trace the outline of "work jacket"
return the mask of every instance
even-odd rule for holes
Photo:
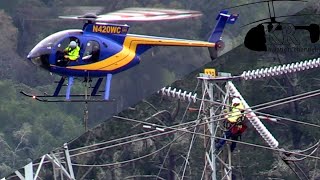
[[[80,48],[78,45],[77,47],[73,49],[69,47],[68,47],[64,50],[67,52],[67,56],[68,55],[70,60],[74,61],[78,59],[79,57]]]

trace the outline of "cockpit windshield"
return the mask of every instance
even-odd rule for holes
[[[30,53],[32,54],[33,51],[36,51],[42,48],[50,49],[64,37],[65,37],[71,34],[73,35],[80,34],[78,35],[82,34],[82,30],[64,30],[66,31],[61,31],[56,33],[49,36],[44,39],[34,47]]]

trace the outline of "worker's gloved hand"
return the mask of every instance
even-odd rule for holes
[[[227,120],[228,116],[228,112],[229,113],[225,108],[222,113],[224,115],[224,119],[225,117]]]
[[[237,125],[242,124],[245,119],[244,116],[239,118],[238,118],[236,123]]]

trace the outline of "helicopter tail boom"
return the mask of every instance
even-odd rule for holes
[[[127,34],[127,36],[124,45],[125,46],[132,50],[136,52],[136,54],[140,55],[149,49],[155,46],[174,46],[195,47],[206,47],[211,48],[215,47],[215,43],[208,42],[204,41],[189,40],[185,39],[170,38],[164,37],[150,36],[131,34]],[[135,43],[135,47],[133,46]]]
[[[128,34],[126,38],[130,38],[142,45],[163,46],[182,46],[201,47],[213,47],[216,45],[213,43],[203,41],[191,40],[174,38],[170,38],[153,36],[149,36],[132,34]]]
[[[140,51],[142,52],[137,52],[137,54],[141,54],[145,51],[153,46],[178,46],[201,47],[208,47],[211,59],[214,60],[218,55],[218,51],[223,49],[224,45],[224,44],[221,37],[226,24],[234,24],[238,18],[238,14],[228,14],[228,11],[221,11],[217,17],[217,19],[216,17],[217,23],[209,38],[209,42],[199,41],[180,39],[172,38],[168,38],[152,36],[137,35],[131,34],[127,34],[127,37],[135,39],[135,42],[139,45],[145,46],[145,48],[141,48]]]
[[[237,14],[228,14],[228,11],[221,11],[217,17],[216,20],[218,21],[210,36],[208,41],[211,42],[216,42],[222,39],[221,38],[221,37],[226,24],[234,24],[236,21],[239,15]]]
[[[216,44],[215,47],[209,49],[210,56],[212,60],[216,59],[218,55],[218,51],[223,49],[224,45],[224,43],[222,40],[222,35],[226,24],[234,24],[236,21],[239,15],[237,14],[228,14],[228,11],[224,10],[219,13],[216,19],[217,21],[216,25],[211,34],[208,41]]]

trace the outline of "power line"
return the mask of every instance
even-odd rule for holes
[[[180,129],[173,127],[175,126],[169,127],[161,125],[156,125],[159,127],[163,127],[171,130],[164,132],[158,134],[152,135],[145,137],[128,141],[108,146],[95,149],[78,153],[76,154],[70,155],[70,157],[72,157],[85,154],[102,150],[107,149],[118,146],[123,145],[134,142],[139,141],[150,138],[164,135],[176,132],[176,131],[180,130]],[[121,119],[127,120],[135,122],[140,122],[142,123],[143,121],[136,120],[122,117],[114,116],[115,117]],[[101,143],[98,144],[100,145],[107,144],[107,143],[119,141],[119,139],[129,139],[126,137],[122,138],[121,138],[105,142]],[[156,124],[148,123],[144,123],[147,124],[155,125]],[[96,144],[92,145],[89,146],[91,147],[96,146]],[[146,132],[144,133],[140,133],[143,134],[149,134]],[[155,130],[151,132],[159,132]],[[137,135],[134,135],[131,137],[135,137]],[[83,149],[87,147],[83,147],[80,149]],[[179,126],[181,125],[176,125],[176,127]],[[187,124],[191,124],[189,123],[184,123]],[[192,125],[195,126],[199,126],[197,125]],[[77,149],[78,151],[80,148]],[[74,149],[73,151],[75,151]]]
[[[191,150],[192,148],[196,137],[195,134],[194,134],[193,134],[191,140],[188,150],[187,156],[185,161],[184,166],[182,177],[183,180],[185,173],[188,162],[190,156]],[[198,124],[196,124],[196,126],[194,128],[193,133],[194,133],[198,130],[197,129]],[[201,120],[197,121],[200,122],[200,121]]]
[[[317,94],[310,95],[303,97],[302,97],[295,99],[287,101],[286,102],[292,102],[297,100],[301,100],[302,99],[311,97],[319,94],[320,93],[315,93]],[[299,155],[301,155],[307,157],[312,157],[314,156],[303,155],[305,154],[300,154],[296,153]],[[270,105],[273,106],[274,108],[274,106],[283,104],[284,103],[285,103],[285,102],[282,102],[283,103],[274,104],[276,105]],[[279,150],[278,151],[284,152],[288,152],[290,151]],[[308,123],[308,125],[319,126],[317,125]],[[260,108],[259,109],[269,108],[270,106],[266,106],[268,107]],[[270,147],[266,148],[268,149],[275,150],[272,148],[268,148]],[[264,146],[256,145],[259,147],[263,147]],[[166,127],[170,129],[172,127]],[[188,133],[192,133],[194,134],[196,133],[190,132]],[[318,157],[313,157],[316,158],[318,159]],[[220,138],[220,140],[221,139],[223,138]],[[250,144],[253,145],[255,144]],[[286,99],[285,97],[284,99]],[[215,138],[218,138],[219,139],[218,137]],[[230,141],[232,141],[231,139]],[[249,145],[248,143],[247,145]]]
[[[72,157],[75,156],[82,155],[82,154],[94,152],[109,148],[110,148],[121,145],[138,141],[148,138],[154,137],[162,135],[169,133],[173,133],[181,129],[177,129],[165,133],[161,133],[159,134],[146,137],[130,141],[113,145],[107,147],[99,148],[94,150],[83,152],[76,154],[72,155]],[[291,102],[298,100],[303,99],[310,97],[312,97],[319,94],[320,93],[310,94],[313,92],[308,92],[310,93],[305,93],[301,95],[296,95],[299,97],[292,100],[293,97],[284,98],[285,100],[287,99],[291,99],[291,100],[286,101],[268,106],[260,108],[258,108],[258,110],[266,108],[268,108],[271,106],[273,107],[279,105],[286,103]],[[307,157],[318,158],[308,155],[301,154],[301,156]],[[259,146],[261,146],[263,149],[264,147],[264,146],[252,144],[250,143],[246,145]],[[134,120],[132,121],[143,123],[145,124],[145,122],[136,120]],[[186,124],[184,125],[188,125],[195,122],[194,120],[193,122],[184,123]],[[199,133],[197,133],[193,132],[189,132],[187,133],[191,133],[194,135]],[[131,138],[129,137],[126,137],[122,138],[119,139],[126,139]],[[166,127],[164,128],[173,129],[174,125],[173,127]],[[133,135],[131,137],[135,137],[140,135]],[[99,145],[105,144],[106,142],[102,143],[99,143]],[[150,132],[146,133],[140,133],[143,134],[150,134]],[[266,104],[270,104],[273,102],[267,102],[269,103],[264,103]],[[256,107],[260,107],[263,105],[258,105]],[[111,140],[113,141],[109,141],[109,142],[113,142],[117,140]],[[277,100],[277,102],[282,101],[284,100]],[[93,144],[95,145],[90,145],[93,146],[97,146],[97,144]],[[179,125],[175,125],[177,126],[181,126],[181,124]],[[196,126],[200,125],[198,124],[194,125]],[[245,144],[244,142],[241,143]],[[131,121],[133,120],[131,119],[130,119]],[[218,136],[217,139],[219,139]],[[159,126],[161,125],[156,125]],[[231,141],[233,140],[228,140]],[[78,150],[80,149],[75,149]]]
[[[298,155],[311,158],[320,160],[320,157],[309,155],[303,154],[298,152],[294,152],[282,149],[274,148],[273,148],[266,146],[250,143],[242,141],[240,141],[218,137],[214,136],[214,138],[228,141],[246,145],[256,147],[265,149],[272,150],[280,152],[289,153],[296,155]],[[195,134],[198,135],[200,135],[204,137],[212,137],[211,135],[207,135],[202,133],[194,133],[190,131],[187,132]],[[181,129],[181,131],[187,131],[182,129]]]
[[[128,139],[133,138],[139,136],[141,136],[151,134],[155,132],[159,132],[156,130],[151,130],[153,131],[144,132],[142,133],[129,136],[122,137],[117,139],[114,139],[112,140],[99,143],[97,143],[90,145],[85,146],[73,149],[68,150],[71,152],[78,151],[79,151],[83,149],[85,149],[93,147],[102,145],[115,142]]]
[[[266,146],[255,144],[247,142],[235,140],[219,137],[214,137],[214,138],[222,140],[225,140],[230,142],[234,142],[245,145],[261,148],[285,153],[288,153],[305,157],[319,160],[320,158],[320,157],[310,155],[302,154],[302,153],[285,150],[283,149],[273,148]],[[179,129],[176,131],[181,131],[185,133],[188,133],[198,135],[205,137],[213,137],[210,135],[205,135],[207,134],[193,132],[186,129]],[[109,164],[103,165],[106,166],[110,166],[118,163],[112,163],[111,165]],[[74,156],[83,155],[81,154],[75,154],[77,155],[72,155],[72,157]],[[100,165],[92,165],[97,167]],[[145,156],[141,157],[139,158],[145,158],[143,157]],[[100,150],[98,151],[102,150],[104,149],[99,149]],[[168,146],[169,144],[165,145]],[[127,160],[130,161],[131,163],[131,160]],[[98,149],[96,150],[97,152],[98,150]],[[125,163],[125,162],[126,161],[122,162]],[[159,133],[162,134],[164,133]],[[87,153],[89,153],[88,151]],[[76,163],[75,165],[77,165]],[[90,164],[89,166],[91,166]]]
[[[95,165],[80,164],[74,163],[71,165],[82,167],[98,167],[113,166],[123,164],[129,163],[135,161],[140,160],[153,155],[159,152],[175,142],[177,140],[182,137],[182,136],[186,134],[186,132],[184,132],[184,133],[177,137],[175,139],[168,143],[164,146],[157,150],[146,155],[142,156],[132,159],[124,161],[112,163],[107,164]]]
[[[191,102],[190,100],[183,115],[181,119],[180,123],[182,123],[185,117],[189,107],[190,107],[191,103]],[[194,94],[197,89],[200,83],[200,81],[198,78],[197,83],[197,84],[194,90],[193,91]]]
[[[289,97],[278,100],[265,103],[254,106],[251,108],[257,108],[253,111],[256,111],[273,107],[299,100],[319,95],[318,91],[320,90],[309,92],[302,94]],[[98,167],[118,165],[135,161],[148,157],[159,152],[173,143],[175,141],[171,141],[173,142],[167,144],[161,148],[153,152],[143,156],[129,160],[120,162],[100,165],[88,165],[74,164],[72,165],[85,166]],[[277,149],[264,146],[245,142],[240,141],[236,141],[228,139],[224,139],[229,141],[233,141],[238,143],[270,150],[281,152],[285,152],[302,156],[306,158],[311,158],[320,159],[319,157],[313,156],[311,154],[307,155],[299,153],[287,151],[282,149]],[[189,133],[193,134],[188,153],[182,176],[183,178],[186,168],[186,166],[189,156],[194,139],[195,135],[208,136],[204,134],[196,133],[196,127],[198,126],[201,119],[200,116],[200,110],[196,121],[186,123],[185,125],[189,125],[196,122],[194,131]],[[110,148],[137,141],[161,135],[165,133],[160,133],[160,134],[133,140],[126,142],[117,144],[102,148],[100,148],[90,151],[74,154],[73,156],[81,155],[83,153],[87,153],[99,151],[108,148]],[[288,118],[284,118],[278,117],[278,119],[284,119],[288,120],[292,122],[299,123],[307,125],[311,125],[315,127],[320,127],[319,125],[314,125],[309,123],[305,123],[294,120]],[[137,120],[130,119],[130,121],[134,121],[140,123],[146,124],[146,122]],[[176,129],[168,132],[173,133],[177,131],[181,131],[181,129]],[[170,127],[162,126],[172,130],[174,126]],[[155,126],[161,126],[156,124],[150,123]],[[183,130],[186,134],[187,130],[185,129]],[[136,135],[131,136],[136,138]],[[121,139],[128,139],[128,137],[124,137],[126,138]],[[201,102],[203,104],[203,97]],[[263,113],[257,112],[261,114],[267,114]],[[268,115],[274,117],[278,116]],[[222,139],[224,138],[220,138],[216,137],[218,139]],[[141,133],[144,134],[150,134],[148,133]],[[181,124],[175,126],[181,126]],[[105,144],[104,142],[100,144]],[[201,104],[200,107],[201,110]],[[225,118],[220,118],[223,119]]]
[[[191,150],[193,146],[195,139],[196,136],[193,134],[191,140],[188,151],[186,159],[184,165],[184,167],[182,175],[181,179],[182,178],[183,180],[185,173],[188,162],[190,156]],[[200,120],[200,114],[201,116],[200,112],[201,112],[200,110],[198,113],[196,125],[194,128],[193,133],[194,133],[197,131],[197,127],[200,122],[201,118]],[[200,107],[199,109],[201,110],[204,105],[204,101],[201,101]],[[205,92],[202,97],[203,100],[205,96]],[[180,171],[179,172],[180,174]]]
[[[257,109],[254,110],[258,111],[259,110],[266,109],[268,108],[277,106],[292,102],[305,99],[308,98],[320,95],[320,89],[312,92],[310,92],[299,95],[294,96],[286,98],[282,98],[286,100],[283,102],[281,102],[271,105],[259,108],[256,107],[263,106],[261,105],[254,106],[252,107]],[[292,100],[287,100],[288,98]],[[266,104],[268,103],[263,103]]]
[[[110,149],[110,148],[119,146],[135,142],[147,139],[154,137],[156,137],[168,134],[173,133],[179,130],[172,130],[170,131],[164,132],[157,134],[145,137],[138,139],[136,139],[120,143],[114,145],[110,145],[108,146],[95,149],[87,151],[82,152],[75,154],[69,156],[72,157],[81,155],[94,152],[100,151],[106,149]]]
[[[310,93],[305,93],[309,96],[305,96],[299,95],[299,98],[295,99],[290,98],[292,97],[283,98],[282,102],[280,103],[275,104],[263,107],[260,107],[264,104],[271,104],[270,102],[266,103],[264,103],[261,105],[252,106],[253,108],[255,107],[259,107],[261,108],[254,109],[253,112],[261,114],[266,115],[277,118],[293,122],[316,127],[320,127],[320,125],[309,123],[299,121],[288,118],[284,118],[282,117],[269,114],[260,112],[257,111],[262,110],[272,107],[273,107],[287,103],[303,99],[319,95],[320,93],[311,94],[310,96]],[[141,121],[128,118],[120,117],[116,117],[125,120],[142,123],[146,124],[170,129],[174,127],[168,127],[160,125],[152,124],[154,123],[149,123]],[[220,121],[225,119],[224,117],[222,118],[216,119],[216,120],[198,124],[201,125],[217,121]],[[179,125],[182,126],[189,124],[194,123],[200,119],[196,119],[196,120],[189,122],[181,124]],[[216,115],[208,118],[201,118],[204,119],[211,119],[209,118],[226,115],[229,113],[225,113],[223,114]],[[220,105],[224,105],[228,106],[228,105],[218,102],[214,102],[217,103]],[[279,102],[280,100],[277,100],[273,102]],[[288,100],[286,99],[290,99],[292,100]],[[287,101],[283,101],[284,100],[286,100],[287,100]],[[313,92],[318,92],[316,91],[315,91]],[[245,113],[244,113],[242,114],[247,114]]]
[[[272,107],[284,104],[285,103],[292,102],[294,101],[303,99],[315,96],[320,94],[320,93],[317,93],[309,95],[311,93],[303,93],[308,95],[306,96],[299,95],[299,98],[293,99],[288,97],[283,99],[292,99],[280,103],[267,106],[258,108],[253,111],[262,110],[264,110],[263,109]],[[141,123],[152,125],[155,125],[159,127],[162,127],[170,129],[174,129],[174,125],[173,127],[169,127],[160,125],[157,125],[152,123],[148,123],[143,121],[135,120],[133,119],[116,116],[113,116],[120,119],[128,120]],[[190,122],[189,122],[182,124],[176,126],[178,126],[190,124],[196,122],[194,121]],[[211,122],[213,121],[208,121],[210,122],[207,122],[199,124],[199,125],[206,124]],[[224,118],[219,118],[221,119],[214,120],[217,121],[224,120]],[[99,145],[105,144],[108,142],[103,142],[105,143],[99,143]],[[111,140],[113,141],[108,141],[110,142],[119,141],[117,140]],[[98,145],[96,144],[92,145],[90,147]],[[258,107],[262,105],[258,105],[254,107]],[[268,103],[263,103],[266,104],[270,104],[270,102]],[[122,145],[124,143],[118,143]],[[279,102],[279,100],[275,100],[278,102]],[[315,126],[319,126],[317,125],[312,125]],[[316,92],[318,91],[313,91]],[[218,103],[221,104],[223,103]],[[135,136],[134,134],[133,137]],[[149,136],[152,137],[154,136]],[[147,137],[143,138],[144,139]],[[220,114],[219,116],[221,116]],[[298,122],[297,120],[296,122]],[[307,124],[306,122],[305,124]],[[148,134],[147,132],[146,134]],[[121,139],[123,139],[122,137]],[[125,139],[127,139],[126,137]],[[136,139],[135,141],[137,141]]]
[[[261,112],[255,112],[258,114],[264,115],[278,119],[291,122],[304,125],[312,126],[318,128],[320,128],[320,125],[315,124],[301,121],[296,120],[289,118],[287,118],[283,117],[270,114]]]
[[[253,109],[256,111],[265,109],[273,107],[287,103],[296,101],[315,96],[320,95],[320,89],[312,91],[305,93],[304,93],[297,95],[291,96],[276,100],[252,106],[251,105],[251,109]],[[232,107],[229,105],[227,105],[223,103],[217,101],[203,100],[204,101],[219,105],[223,105],[228,107]],[[226,115],[227,113],[223,114],[221,115]],[[250,110],[248,109],[243,109],[246,110]],[[197,98],[197,99],[201,100],[198,98]],[[280,102],[283,101],[285,102]],[[272,104],[275,103],[277,104]],[[265,106],[268,105],[270,106]],[[269,105],[270,104],[272,105]]]
[[[223,138],[218,137],[214,137],[218,139],[223,139],[227,141],[235,142],[246,145],[251,146],[267,149],[281,152],[285,152],[302,156],[306,158],[309,158],[320,159],[320,158],[315,156],[309,155],[288,151],[281,149],[276,149],[260,145],[249,143],[241,141],[237,141]],[[121,162],[107,164],[99,165],[88,165],[74,164],[72,165],[81,166],[91,166],[95,167],[110,166],[118,164],[122,164],[135,161],[141,159],[145,158],[154,154],[160,151],[166,147],[172,144],[174,142],[170,142],[172,143],[169,143],[162,148],[158,150],[147,155],[130,160]],[[167,133],[172,133],[178,131],[183,131],[185,135],[186,132],[189,133],[196,135],[206,136],[211,137],[211,136],[199,133],[192,132],[185,129],[177,129],[172,131],[166,132]],[[98,151],[99,151],[103,149],[110,148],[113,146],[108,146],[110,147],[102,148],[94,150],[95,152]],[[71,157],[80,155],[83,153],[78,153],[80,154],[75,154]],[[161,133],[158,135],[154,135],[157,136],[161,135],[165,134],[165,133]],[[130,143],[138,140],[134,140],[130,142],[126,142],[126,143]],[[89,153],[94,151],[86,151],[88,152],[83,152],[85,153]],[[173,127],[168,127],[169,129]],[[147,137],[145,138],[149,138],[151,137]],[[194,125],[197,126],[199,125]],[[138,139],[141,140],[143,139]],[[117,146],[120,144],[116,145]]]
[[[314,91],[298,95],[292,96],[293,97],[288,97],[274,101],[269,102],[253,106],[251,106],[252,111],[258,114],[268,115],[269,116],[285,120],[297,123],[311,126],[320,128],[320,125],[304,122],[299,121],[288,118],[286,118],[269,114],[260,112],[258,111],[262,110],[277,106],[292,102],[320,95],[320,90],[315,90],[317,91]],[[230,107],[232,107],[231,106],[218,102],[213,102],[220,105],[224,105]],[[221,116],[229,114],[227,113],[223,113],[219,115]],[[279,102],[281,103],[271,104],[275,102]],[[261,107],[264,105],[268,105],[270,106],[267,106]],[[245,112],[241,114],[248,114]],[[249,109],[244,109],[247,110]],[[269,105],[270,103],[271,105]],[[216,117],[215,115],[214,117]],[[282,101],[284,102],[281,102]],[[255,108],[257,109],[254,109]]]
[[[157,130],[152,130],[154,131],[150,131],[142,133],[136,135],[128,136],[112,140],[104,142],[98,143],[97,143],[90,145],[73,149],[70,150],[70,152],[77,151],[84,149],[90,148],[96,146],[103,145],[105,144],[114,142],[131,138],[138,136],[140,136],[150,134],[154,132],[157,132]],[[147,124],[149,125],[162,127],[166,128],[168,126],[159,125],[152,123],[148,123],[144,121],[141,121],[128,118],[117,116],[113,116],[114,118],[123,119],[124,119],[136,122],[142,124]],[[194,123],[192,122],[188,122],[183,124],[187,124]],[[179,124],[175,126],[181,126],[181,124]]]
[[[170,146],[167,153],[166,154],[166,155],[164,159],[163,163],[162,163],[158,173],[157,176],[159,176],[166,160],[168,156],[172,146],[170,144]],[[191,102],[190,100],[186,108],[179,124],[181,124],[184,120],[187,113],[189,106],[190,108]],[[193,93],[197,90],[199,83],[200,85],[200,81],[198,78],[197,83],[197,84],[193,91]]]
[[[295,152],[287,151],[282,149],[278,149],[272,148],[266,146],[249,143],[241,141],[237,141],[229,139],[219,137],[215,137],[215,138],[224,140],[232,142],[236,142],[242,144],[252,146],[266,149],[273,150],[281,152],[285,152],[298,155],[305,157],[317,159],[320,159],[320,157],[313,156],[311,155],[307,155]],[[154,136],[158,136],[163,135],[168,133],[172,133],[178,131],[186,132],[191,134],[204,136],[211,137],[210,135],[205,135],[205,134],[188,131],[187,129],[175,129],[175,130],[164,133],[159,133],[158,135],[154,135]],[[72,157],[75,156],[81,155],[87,153],[99,151],[107,148],[111,148],[110,146],[108,147],[102,148],[91,151],[84,152],[82,153],[72,155]],[[151,137],[145,137],[147,138],[143,138],[131,141],[132,142],[127,142],[124,144],[130,143],[136,141],[146,139]],[[118,144],[115,146],[119,146],[119,144]],[[167,128],[171,128],[173,127],[169,127]]]
[[[171,150],[172,144],[171,144],[169,148],[163,161],[161,164],[161,165],[158,172],[157,176],[159,176],[164,166],[165,162],[168,157]]]
[[[199,135],[207,137],[212,137],[212,136],[201,133],[192,132],[185,129],[178,129],[175,131],[179,131],[177,130],[184,132],[184,133],[171,142],[166,145],[162,148],[154,152],[144,156],[130,160],[121,162],[107,164],[99,165],[88,165],[74,164],[72,165],[79,166],[89,166],[98,167],[105,166],[109,166],[131,162],[137,160],[142,159],[146,157],[150,156],[160,151],[171,144],[172,143],[186,133],[190,133],[195,135]],[[320,159],[320,157],[309,155],[304,154],[297,152],[288,151],[283,149],[279,149],[273,148],[266,146],[254,144],[242,141],[233,140],[219,137],[214,137],[217,139],[219,139],[246,145],[261,148],[276,151],[286,153],[290,153],[296,155],[302,156],[307,158]],[[80,153],[78,154],[72,155],[72,157],[74,156],[83,155]],[[97,149],[94,151],[99,151],[105,149],[105,148],[101,149]],[[161,135],[165,133],[160,133]],[[85,152],[88,153],[90,152]],[[109,146],[108,148],[110,148]]]

